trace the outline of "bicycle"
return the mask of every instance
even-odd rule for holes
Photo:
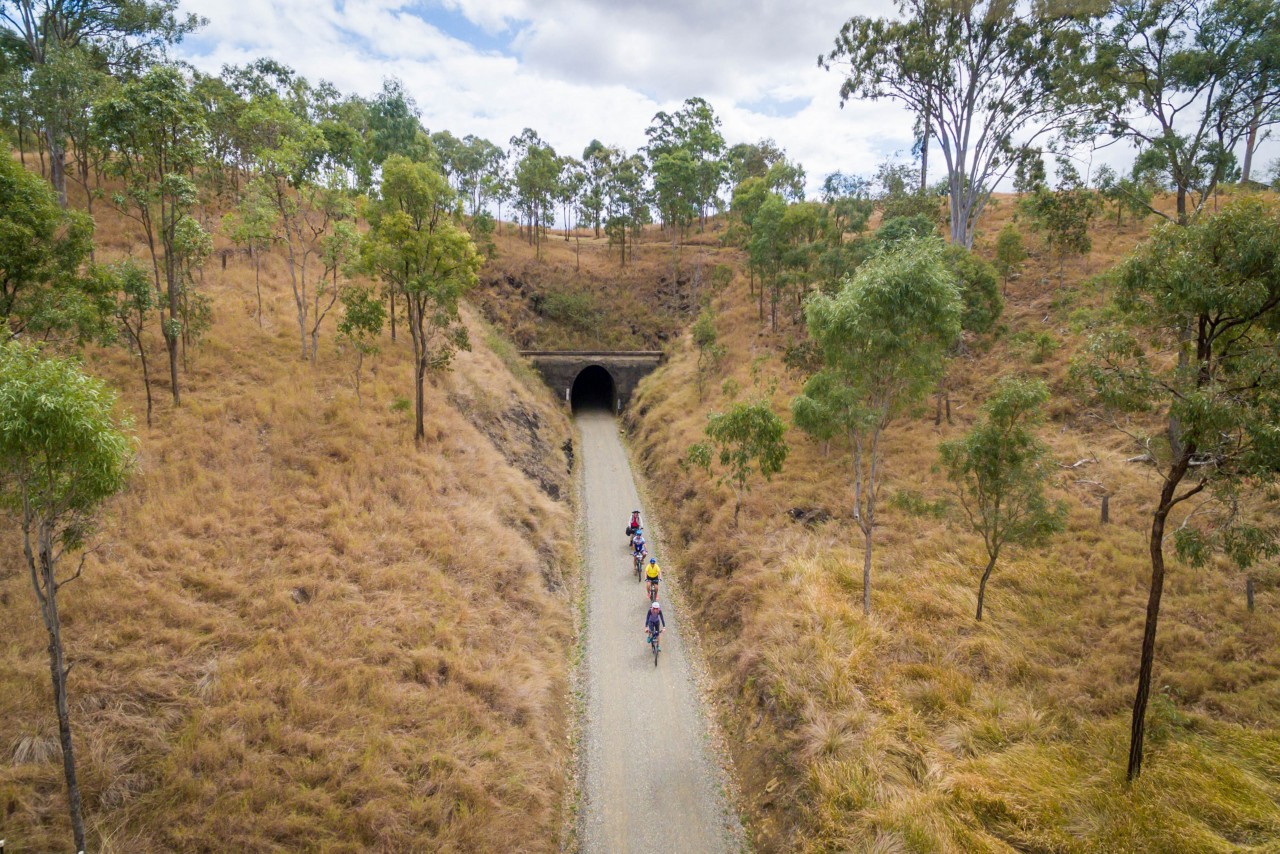
[[[653,652],[654,660],[654,666],[657,667],[660,650],[659,639],[661,633],[658,629],[650,628],[648,640]]]
[[[658,588],[658,579],[649,579],[647,586],[647,591],[649,599],[651,603],[657,600]]]
[[[648,551],[634,554],[634,564],[638,582],[642,580],[642,573],[646,556]]]

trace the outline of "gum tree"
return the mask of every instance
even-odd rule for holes
[[[1160,477],[1148,543],[1152,571],[1133,714],[1127,776],[1131,781],[1141,773],[1145,722],[1165,572],[1165,534],[1170,515],[1181,504],[1202,493],[1230,502],[1237,494],[1273,485],[1280,468],[1280,361],[1274,345],[1280,328],[1280,205],[1246,196],[1228,204],[1220,214],[1203,217],[1185,227],[1165,223],[1117,269],[1114,303],[1125,323],[1101,334],[1091,343],[1091,359],[1075,369],[1119,428],[1130,434],[1149,455]],[[1219,531],[1225,538],[1263,535],[1238,516]],[[1159,433],[1147,434],[1141,426],[1157,420],[1164,425]],[[1143,413],[1142,422],[1120,421],[1122,413]]]
[[[1028,380],[1006,379],[984,406],[982,418],[963,437],[940,445],[942,464],[956,492],[969,527],[982,538],[988,559],[978,587],[976,620],[982,621],[986,585],[1005,546],[1036,546],[1063,527],[1065,507],[1045,500],[1044,488],[1050,473],[1043,463],[1049,450],[1036,436],[1033,429],[1042,419],[1042,409],[1049,397],[1048,387],[1040,380]]]
[[[201,107],[192,95],[180,70],[172,66],[155,66],[141,77],[122,85],[117,93],[95,107],[96,130],[112,151],[106,171],[122,180],[122,188],[110,196],[114,206],[141,226],[148,248],[156,290],[166,296],[161,308],[161,327],[168,350],[173,404],[180,405],[180,386],[178,377],[179,347],[183,332],[183,290],[191,285],[187,261],[206,246],[201,227],[190,214],[198,196],[190,175],[204,157],[205,128]]]
[[[947,354],[960,333],[962,303],[955,280],[943,259],[943,242],[933,239],[899,241],[862,265],[834,296],[816,292],[806,303],[806,318],[811,336],[820,349],[824,368],[810,379],[791,406],[796,425],[821,441],[843,438],[850,452],[853,484],[853,514],[864,539],[863,611],[870,615],[871,568],[878,495],[883,480],[881,439],[892,423],[935,389],[945,369]]]
[[[395,154],[385,162],[380,197],[369,207],[370,230],[363,247],[364,264],[377,276],[405,297],[414,354],[415,378],[415,442],[424,442],[424,384],[427,371],[445,370],[456,350],[470,348],[465,327],[459,320],[459,304],[462,297],[477,281],[480,258],[462,223],[460,206],[446,179],[429,164],[415,163]]]
[[[101,382],[86,375],[71,361],[42,358],[35,348],[14,341],[0,346],[0,508],[17,519],[22,532],[23,554],[43,622],[48,634],[48,655],[75,849],[87,850],[80,789],[77,778],[67,690],[68,665],[64,654],[58,598],[63,588],[80,577],[84,561],[83,555],[75,571],[63,574],[63,559],[82,549],[102,502],[125,487],[132,463],[131,443],[111,419],[115,398]]]
[[[743,497],[750,489],[750,481],[757,473],[767,481],[781,470],[789,450],[784,439],[785,425],[765,400],[737,403],[727,412],[710,414],[704,431],[710,444],[697,444],[690,448],[688,460],[709,472],[714,459],[723,471],[719,482],[731,485],[735,495],[734,524],[738,524]]]
[[[949,191],[951,242],[972,248],[976,224],[994,189],[1016,164],[1018,152],[1046,133],[1062,126],[1078,107],[1071,103],[1082,36],[1070,14],[1049,14],[1039,6],[996,0],[956,3],[945,0],[898,0],[899,18],[853,17],[843,25],[831,53],[819,57],[819,65],[829,68],[839,64],[848,73],[840,89],[841,105],[854,98],[893,99],[917,115],[923,123],[923,132],[938,143],[945,161]]]

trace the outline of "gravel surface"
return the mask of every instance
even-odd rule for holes
[[[657,667],[643,630],[648,601],[642,584],[636,581],[624,531],[631,511],[641,505],[615,419],[606,412],[586,411],[576,416],[581,435],[586,523],[586,561],[588,576],[586,648],[587,688],[585,794],[582,834],[585,852],[724,852],[737,850],[737,820],[723,798],[722,771],[716,763],[680,631],[681,616],[668,601],[663,607],[667,626]]]

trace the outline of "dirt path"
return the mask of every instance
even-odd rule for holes
[[[586,652],[588,699],[586,727],[585,809],[582,830],[585,852],[721,852],[738,850],[737,819],[726,805],[721,785],[722,773],[711,754],[706,725],[680,635],[682,615],[667,602],[663,609],[668,623],[656,669],[642,629],[648,601],[629,563],[624,529],[630,511],[640,506],[636,488],[614,419],[607,412],[585,411],[576,416],[582,439],[588,585]]]

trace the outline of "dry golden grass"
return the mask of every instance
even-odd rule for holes
[[[895,425],[888,436],[870,620],[861,615],[861,537],[849,518],[850,476],[842,453],[824,451],[793,428],[785,471],[749,494],[736,530],[731,502],[714,484],[678,465],[688,446],[701,437],[705,414],[726,404],[717,383],[729,377],[749,393],[777,382],[774,405],[781,413],[803,381],[782,369],[779,350],[799,334],[786,324],[776,336],[760,320],[743,276],[717,303],[719,333],[730,354],[703,401],[695,386],[696,354],[686,336],[662,368],[643,382],[631,415],[636,457],[645,469],[698,617],[738,770],[749,822],[761,851],[1018,851],[1280,851],[1280,590],[1259,589],[1256,613],[1246,612],[1243,578],[1225,564],[1196,569],[1172,562],[1162,613],[1144,776],[1130,788],[1122,782],[1149,570],[1145,545],[1156,480],[1150,469],[1121,461],[1135,452],[1124,437],[1083,418],[1065,383],[1068,361],[1082,344],[1105,296],[1089,279],[1129,251],[1150,224],[1097,224],[1092,257],[1067,262],[1065,288],[1034,235],[1025,237],[1034,256],[1009,291],[1005,332],[956,361],[951,371],[955,423],[934,427],[932,407]],[[972,619],[982,545],[933,506],[950,498],[937,462],[937,444],[967,429],[994,379],[1013,370],[1041,375],[1057,392],[1043,436],[1064,465],[1096,455],[1099,463],[1061,472],[1052,491],[1070,504],[1069,531],[1044,549],[1003,556],[989,587],[985,622]],[[1006,197],[984,219],[979,252],[1015,210]],[[1099,524],[1097,490],[1077,480],[1101,481],[1111,492],[1112,525]],[[787,509],[824,508],[834,520],[811,527],[791,521]],[[1027,363],[1039,335],[1053,339],[1040,365]]]
[[[362,405],[351,387],[349,354],[339,354],[327,320],[319,365],[302,363],[283,258],[264,258],[265,325],[257,327],[250,264],[236,257],[224,271],[211,259],[202,289],[213,299],[214,326],[191,359],[180,410],[169,405],[166,382],[157,383],[155,428],[139,427],[139,471],[128,491],[108,505],[97,552],[62,598],[74,731],[94,851],[116,852],[557,850],[570,782],[568,651],[575,642],[571,603],[578,580],[570,483],[564,451],[570,425],[536,378],[516,376],[494,348],[504,344],[469,311],[474,351],[428,391],[425,448],[413,448],[411,414],[391,405],[413,395],[408,341],[383,341],[383,353],[368,364]],[[10,852],[68,850],[70,835],[51,705],[45,640],[12,524],[0,530],[0,827]],[[144,426],[140,371],[123,350],[90,350],[87,367],[122,390],[122,408]],[[140,251],[130,230],[98,206],[99,258]],[[161,343],[153,337],[150,350],[157,375],[166,376]]]
[[[717,248],[724,224],[716,219],[703,233],[691,232],[681,247],[673,247],[656,226],[645,229],[625,267],[620,264],[620,252],[603,237],[595,238],[589,229],[579,230],[566,242],[562,231],[547,233],[539,258],[511,224],[505,224],[495,239],[497,253],[481,274],[476,300],[489,320],[504,329],[519,346],[530,349],[657,349],[677,338],[699,306],[699,298],[709,285],[712,268],[734,254]]]

